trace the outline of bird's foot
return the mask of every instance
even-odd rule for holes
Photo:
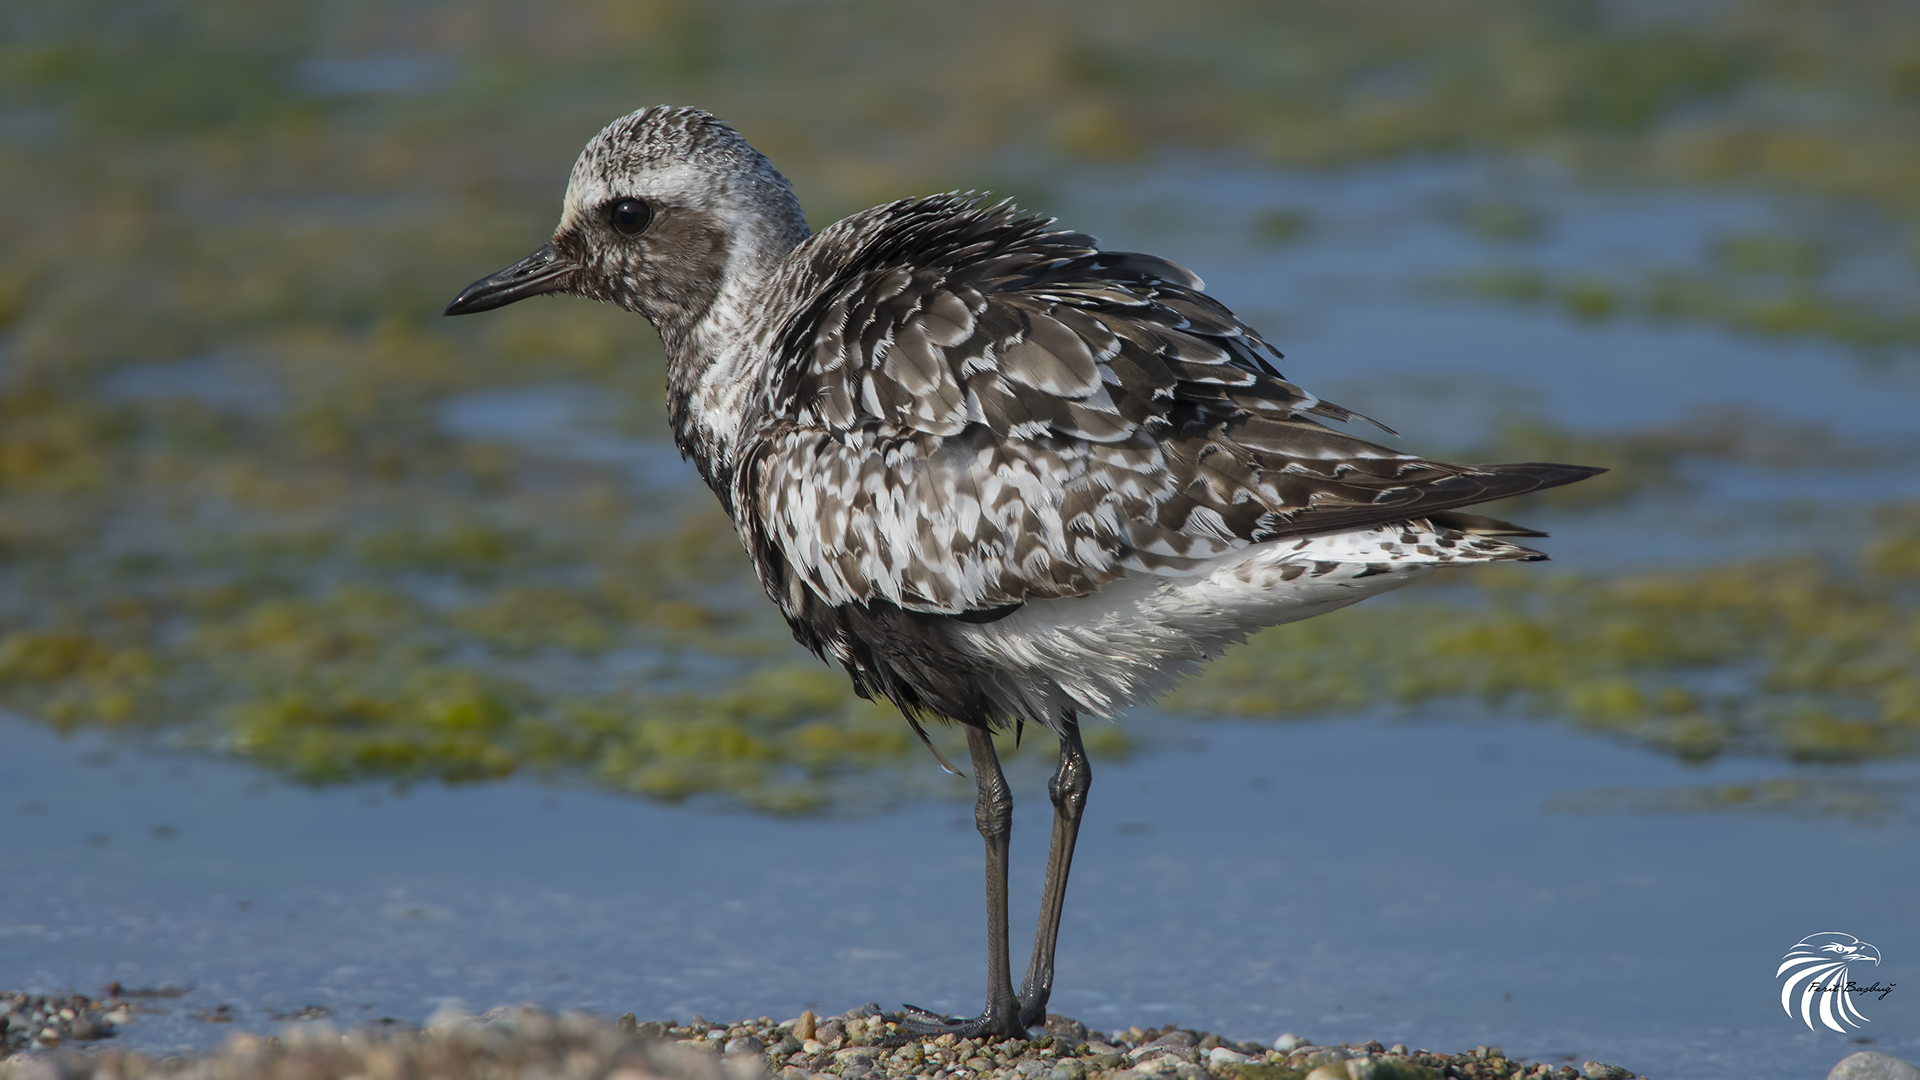
[[[951,1017],[911,1005],[902,1005],[903,1015],[895,1024],[895,1033],[880,1040],[882,1046],[898,1046],[951,1034],[960,1039],[974,1039],[1003,1040],[1028,1038],[1029,1032],[1019,1019],[1020,1009],[1017,1001],[996,1009],[991,1004],[981,1016],[970,1018]]]

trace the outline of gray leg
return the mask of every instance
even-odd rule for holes
[[[977,784],[976,823],[985,845],[987,906],[988,910],[988,1006],[981,1020],[993,1019],[1008,1037],[1023,1037],[1025,1032],[1013,1029],[1019,1007],[1011,982],[1009,954],[1008,896],[1008,868],[1013,806],[1011,792],[1001,768],[989,733],[969,726],[967,737]]]
[[[1033,953],[1020,996],[1020,1020],[1023,1028],[1043,1025],[1053,982],[1055,950],[1071,863],[1091,779],[1091,770],[1082,745],[1076,716],[1068,712],[1060,737],[1060,754],[1057,772],[1049,784],[1049,793],[1056,811],[1043,892],[1042,905]]]
[[[946,1017],[912,1006],[905,1006],[909,1017],[900,1040],[952,1032],[963,1037],[1024,1038],[1028,1032],[1019,1024],[1020,1003],[1013,990],[1010,971],[1007,887],[1007,875],[1012,819],[1012,796],[988,732],[968,726],[967,735],[977,788],[976,824],[985,843],[988,926],[988,981],[986,1009],[980,1017],[966,1020]]]

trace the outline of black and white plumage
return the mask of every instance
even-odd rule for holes
[[[653,107],[613,122],[588,145],[573,169],[561,222],[549,246],[464,291],[447,313],[480,311],[542,292],[566,292],[615,303],[651,318],[667,347],[674,437],[730,513],[762,583],[805,646],[844,665],[860,693],[890,698],[915,722],[929,716],[966,724],[982,789],[982,834],[991,833],[998,765],[982,732],[1014,722],[1039,722],[1063,734],[1056,805],[1084,803],[1086,767],[1078,752],[1078,716],[1107,715],[1152,695],[1253,630],[1326,612],[1408,582],[1440,565],[1544,557],[1500,537],[1537,534],[1457,509],[1581,479],[1599,470],[1556,464],[1452,465],[1385,448],[1323,425],[1354,416],[1283,379],[1270,363],[1280,355],[1178,265],[1150,255],[1102,250],[1093,238],[968,194],[900,200],[854,215],[810,236],[789,183],[733,130],[701,110]],[[1055,923],[1073,838],[1057,829],[1047,892]],[[1043,912],[1044,974],[1029,969],[1028,998],[1050,986],[1052,942]],[[1015,1033],[994,987],[983,1031]],[[1004,959],[1004,888],[997,945]]]

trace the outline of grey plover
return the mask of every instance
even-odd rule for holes
[[[812,236],[788,181],[732,128],[697,108],[652,107],[613,121],[588,144],[572,169],[557,231],[532,256],[466,287],[445,313],[477,313],[543,293],[565,293],[613,303],[651,319],[667,348],[670,420],[676,441],[732,517],[761,582],[805,647],[844,666],[859,694],[892,700],[924,741],[926,718],[963,724],[978,792],[976,820],[987,847],[988,985],[984,1013],[962,1020],[908,1007],[907,1030],[1018,1038],[1045,1019],[1066,882],[1091,779],[1079,723],[1152,697],[1251,631],[1335,610],[1448,565],[1545,558],[1504,538],[1541,534],[1457,508],[1580,480],[1602,470],[1563,464],[1450,465],[1370,443],[1319,422],[1356,416],[1285,380],[1271,364],[1280,354],[1211,295],[1188,269],[1148,254],[1103,250],[1094,238],[968,193],[908,199],[859,212]],[[1018,994],[1009,971],[1006,882],[1012,801],[989,732],[1032,722],[1058,734],[1060,763],[1048,789],[1056,811],[1034,952]]]

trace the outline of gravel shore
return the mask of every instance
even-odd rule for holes
[[[5,1059],[0,1062],[0,1080],[518,1080],[536,1076],[546,1080],[1412,1080],[1522,1078],[1633,1080],[1634,1072],[1592,1061],[1581,1069],[1511,1060],[1496,1046],[1453,1055],[1377,1043],[1321,1046],[1284,1034],[1271,1045],[1228,1040],[1211,1033],[1174,1028],[1091,1031],[1069,1017],[1049,1016],[1044,1037],[995,1043],[943,1036],[894,1046],[898,1018],[870,1005],[833,1017],[802,1016],[781,1023],[765,1017],[731,1023],[640,1021],[631,1013],[610,1024],[578,1013],[555,1016],[527,1008],[498,1008],[478,1016],[443,1010],[421,1030],[345,1032],[324,1023],[291,1025],[277,1039],[237,1034],[223,1049],[204,1056],[155,1058],[97,1042],[133,1020],[137,1005],[122,998],[0,993],[5,1008]]]

